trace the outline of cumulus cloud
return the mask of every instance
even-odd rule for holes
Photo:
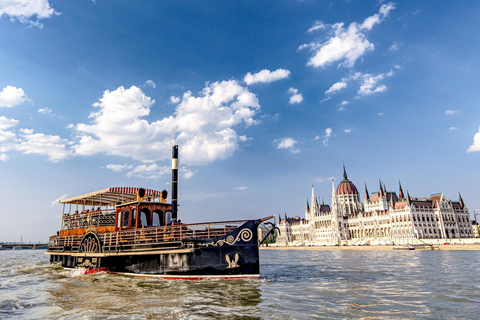
[[[474,135],[473,143],[467,150],[467,152],[479,152],[480,150],[480,127],[478,132]]]
[[[171,172],[171,168],[167,166],[163,166],[161,167],[154,163],[152,164],[145,164],[139,165],[133,168],[133,170],[129,171],[127,174],[128,177],[132,177],[146,179],[151,179],[155,180],[160,178],[165,175]]]
[[[72,147],[78,155],[90,155],[102,152],[113,155],[129,156],[136,160],[148,163],[169,158],[171,145],[176,144],[180,145],[181,162],[190,165],[199,165],[208,163],[231,156],[238,147],[238,137],[233,127],[242,125],[246,127],[259,123],[254,118],[260,107],[257,96],[234,80],[208,83],[196,98],[189,91],[184,94],[173,115],[154,122],[149,122],[143,118],[149,115],[154,100],[144,94],[141,89],[134,86],[128,89],[121,87],[113,91],[105,91],[101,100],[93,105],[98,111],[89,115],[92,120],[90,124],[79,123],[75,126],[78,136],[78,143]]]
[[[7,162],[9,160],[9,156],[6,154],[2,153],[1,155],[0,153],[0,161],[5,162]]]
[[[342,89],[343,89],[347,87],[347,83],[343,81],[333,84],[326,92],[325,90],[325,94],[333,94]]]
[[[146,80],[145,84],[143,85],[145,86],[149,86],[155,88],[156,88],[156,85],[154,81],[152,80]]]
[[[327,146],[329,139],[332,135],[332,128],[330,127],[325,129],[325,134],[323,138],[322,143],[326,146]]]
[[[456,110],[446,110],[445,113],[447,115],[454,115],[458,113],[458,111]]]
[[[350,129],[344,129],[344,132],[347,133],[351,133],[352,130]]]
[[[56,135],[46,135],[42,133],[35,133],[30,129],[20,129],[19,140],[15,145],[15,149],[26,154],[33,154],[46,155],[50,161],[55,162],[69,158],[73,156],[73,154],[71,150],[67,148],[69,141]]]
[[[248,189],[248,187],[244,186],[238,186],[240,187],[235,187],[235,190],[243,191]]]
[[[43,28],[43,24],[39,20],[49,18],[53,15],[58,15],[59,13],[54,10],[51,6],[48,0],[12,0],[8,1],[0,1],[0,18],[4,15],[10,17],[11,22],[16,20],[22,23],[26,23],[39,28]]]
[[[292,94],[289,100],[289,104],[297,104],[302,102],[303,100],[303,95],[298,93],[298,89],[291,87],[290,87],[288,91],[288,93]]]
[[[170,102],[175,104],[179,103],[181,99],[180,98],[175,96],[171,96],[170,98]]]
[[[247,135],[242,135],[238,137],[239,141],[244,142],[249,141],[247,140],[252,140],[253,138],[245,136]]]
[[[0,130],[5,130],[15,126],[19,123],[19,121],[14,119],[9,119],[4,116],[0,116]]]
[[[134,167],[132,165],[122,164],[124,165],[118,164],[110,164],[106,166],[106,168],[115,172],[120,172],[126,169],[130,169]]]
[[[314,24],[307,32],[311,33],[312,32],[319,30],[323,30],[327,27],[326,26],[322,21],[317,20]]]
[[[450,131],[459,129],[456,127],[450,127],[449,129]]]
[[[265,69],[255,74],[247,73],[244,78],[244,82],[248,85],[249,85],[260,82],[261,83],[268,83],[279,80],[283,79],[288,78],[290,74],[290,70],[281,69],[281,68],[274,71],[272,71]]]
[[[37,111],[40,113],[45,114],[43,115],[50,114],[52,113],[52,110],[49,108],[47,107],[45,108],[41,108]]]
[[[10,86],[7,85],[0,93],[0,107],[5,107],[10,108],[14,106],[18,105],[22,103],[28,99],[25,94],[23,89]]]
[[[344,27],[344,23],[338,23],[331,25],[327,25],[317,22],[309,29],[309,32],[327,28],[331,29],[331,35],[326,42],[315,41],[309,44],[302,44],[298,50],[310,47],[314,53],[307,63],[308,66],[324,68],[333,63],[339,61],[339,66],[348,67],[353,67],[356,61],[367,52],[374,50],[374,45],[368,41],[365,33],[373,28],[373,26],[382,22],[395,7],[393,3],[382,4],[379,13],[366,18],[363,23],[352,22],[348,27]]]
[[[361,84],[359,89],[357,93],[359,95],[369,95],[387,90],[386,86],[382,84],[379,84],[380,81],[384,79],[385,75],[384,74],[374,75],[376,76],[369,74],[364,74],[361,78]]]
[[[300,150],[294,148],[297,143],[297,141],[292,138],[288,137],[287,137],[273,141],[277,144],[277,149],[287,149],[291,152],[293,153],[297,153],[301,151]]]

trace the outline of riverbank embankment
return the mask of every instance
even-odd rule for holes
[[[393,250],[394,246],[376,245],[370,246],[297,246],[293,247],[279,246],[261,246],[260,249],[265,250],[335,250],[368,251],[386,251]],[[463,244],[461,245],[437,245],[433,246],[434,250],[454,250],[461,251],[476,250],[480,250],[480,244]],[[424,247],[416,247],[416,250],[430,250],[432,249],[428,246]]]

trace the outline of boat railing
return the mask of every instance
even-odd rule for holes
[[[114,253],[134,251],[147,251],[177,248],[183,248],[187,246],[194,246],[194,242],[209,240],[221,237],[233,231],[246,221],[234,221],[232,222],[192,224],[182,224],[154,227],[146,227],[109,232],[98,233],[97,236],[102,243],[103,253]],[[84,235],[65,235],[51,236],[49,239],[49,252],[77,252]]]
[[[74,229],[87,228],[90,226],[110,226],[115,225],[116,212],[113,208],[113,210],[103,211],[98,211],[77,213],[69,215],[64,215],[62,230],[69,230]]]

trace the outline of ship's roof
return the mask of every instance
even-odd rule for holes
[[[137,198],[136,196],[139,188],[133,187],[112,187],[108,188],[63,200],[59,201],[62,204],[81,204],[98,206],[102,205],[111,204],[115,204],[119,202],[123,203],[135,201]],[[161,195],[162,191],[160,191],[149,189],[145,189],[145,197],[156,197]]]

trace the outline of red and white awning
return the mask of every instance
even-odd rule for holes
[[[119,202],[122,203],[134,201],[137,199],[136,195],[140,188],[134,187],[111,187],[105,189],[66,199],[59,201],[62,204],[68,204],[89,205],[100,206],[110,204],[108,205],[113,205]],[[159,191],[151,189],[145,189],[145,197],[159,197],[163,191]]]

